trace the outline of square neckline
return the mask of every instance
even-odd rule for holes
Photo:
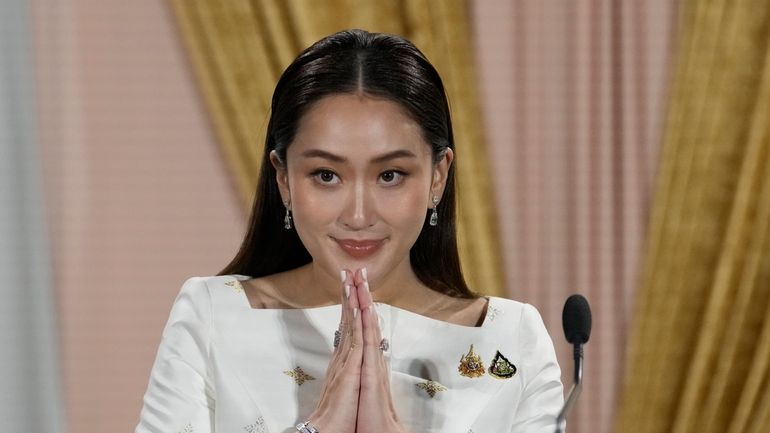
[[[495,296],[480,296],[486,300],[482,315],[483,319],[480,325],[476,326],[470,326],[446,321],[417,313],[406,309],[382,302],[373,302],[378,306],[384,306],[399,313],[403,313],[415,319],[427,321],[442,326],[455,327],[465,329],[484,329],[490,321],[490,312],[498,310],[492,306]],[[342,307],[339,303],[311,307],[297,308],[257,308],[253,307],[244,289],[238,291],[241,299],[243,307],[253,311],[262,311],[275,313],[300,312],[317,312],[324,311],[328,309]],[[253,277],[241,274],[232,274],[226,276],[235,278],[239,283],[253,279]]]

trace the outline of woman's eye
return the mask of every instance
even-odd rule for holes
[[[317,179],[320,183],[327,184],[339,183],[339,179],[335,173],[329,170],[318,170],[311,174],[313,177]]]
[[[384,172],[380,174],[380,178],[384,183],[389,184],[397,184],[401,182],[405,174],[405,173],[398,171],[394,170],[390,170]]]

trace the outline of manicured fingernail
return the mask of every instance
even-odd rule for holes
[[[345,283],[344,282],[346,281],[347,275],[345,270],[341,270],[340,273],[341,282]]]
[[[365,281],[369,280],[368,279],[367,272],[367,270],[366,267],[362,268],[362,275]]]
[[[346,299],[349,299],[350,295],[350,286],[347,284],[345,284],[344,287],[345,295]]]
[[[353,318],[357,318],[358,310],[358,308],[354,308],[353,311]]]

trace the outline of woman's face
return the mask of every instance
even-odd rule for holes
[[[410,271],[409,251],[421,231],[427,210],[432,207],[431,196],[441,197],[453,155],[450,149],[439,163],[434,164],[430,148],[423,139],[420,128],[397,103],[388,100],[353,94],[340,94],[325,97],[313,105],[301,119],[294,141],[288,146],[285,167],[280,164],[275,154],[271,155],[283,201],[290,203],[295,227],[301,240],[313,258],[313,264],[336,278],[340,269],[354,270],[365,266],[374,291],[378,281]]]

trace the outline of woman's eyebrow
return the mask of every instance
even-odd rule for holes
[[[318,149],[308,149],[300,155],[306,158],[312,158],[316,157],[326,159],[334,162],[343,163],[347,162],[347,158],[339,155],[334,154],[324,150]],[[401,149],[383,154],[375,157],[370,160],[371,163],[380,163],[394,159],[401,158],[414,158],[418,157],[411,151],[406,149]]]
[[[305,151],[300,155],[306,158],[311,158],[318,157],[330,160],[336,162],[343,163],[347,161],[347,158],[340,156],[334,154],[323,150],[317,149],[310,149]]]
[[[373,163],[379,163],[387,161],[392,159],[403,158],[414,158],[418,157],[411,151],[406,149],[400,149],[372,158],[371,161]]]

